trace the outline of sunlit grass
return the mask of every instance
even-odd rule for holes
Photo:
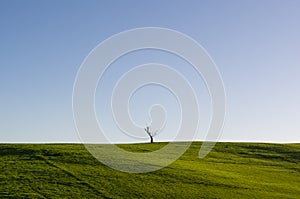
[[[50,144],[44,145],[22,144],[0,144],[0,166],[1,170],[0,177],[0,197],[43,198],[93,198],[97,197],[116,198],[120,197],[131,198],[179,198],[197,198],[202,197],[223,198],[297,198],[300,194],[300,144],[271,144],[237,143],[218,143],[208,156],[203,159],[198,159],[198,154],[201,143],[195,142],[182,157],[168,167],[151,173],[139,174],[126,173],[114,170],[102,164],[90,155],[83,145],[77,144]],[[167,143],[155,143],[153,144],[142,144],[118,145],[124,149],[130,151],[145,152],[154,151],[164,146]]]

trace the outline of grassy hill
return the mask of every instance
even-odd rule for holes
[[[300,196],[300,144],[265,144],[243,143],[218,143],[208,156],[203,159],[198,159],[198,154],[201,143],[195,142],[181,158],[166,168],[151,173],[137,174],[124,173],[112,169],[102,164],[90,155],[83,145],[77,144],[44,144],[39,145],[29,144],[0,144],[0,198],[10,197],[15,198],[96,198],[189,198],[296,198]],[[166,143],[156,143],[152,144],[141,144],[121,145],[125,150],[143,152],[152,151],[161,147]]]

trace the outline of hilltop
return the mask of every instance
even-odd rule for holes
[[[139,174],[126,173],[114,170],[97,161],[81,144],[0,144],[0,197],[59,198],[119,198],[123,197],[130,198],[235,198],[297,198],[300,194],[300,144],[267,144],[245,143],[218,143],[208,156],[203,159],[198,159],[198,154],[201,143],[195,141],[182,157],[169,166],[160,170],[151,173]],[[129,151],[147,152],[155,150],[161,147],[166,143],[156,143],[152,144],[125,144],[119,146]]]

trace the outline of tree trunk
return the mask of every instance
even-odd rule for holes
[[[150,136],[150,140],[151,138],[150,143],[153,143],[153,138],[154,137]]]

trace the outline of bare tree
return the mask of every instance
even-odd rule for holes
[[[156,135],[157,131],[155,133],[151,132],[150,127],[148,126],[144,129],[145,131],[149,136],[150,138],[150,143],[153,143],[154,142],[153,137]]]

